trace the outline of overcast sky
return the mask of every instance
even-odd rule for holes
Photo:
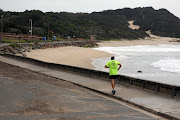
[[[26,10],[34,10],[32,9],[40,10],[44,12],[50,12],[48,11],[59,12],[63,12],[61,11],[70,12],[75,12],[73,13],[80,12],[86,12],[90,13],[96,11],[101,11],[111,9],[121,9],[125,7],[135,8],[136,7],[144,7],[151,6],[155,8],[156,9],[164,8],[168,10],[176,16],[178,16],[180,19],[180,0],[0,0],[0,8],[4,10],[5,11],[15,11],[22,12]]]

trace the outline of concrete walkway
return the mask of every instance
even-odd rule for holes
[[[163,117],[156,115],[150,113],[124,103],[118,100],[113,99],[87,89],[62,80],[58,79],[39,73],[15,66],[4,63],[0,61],[0,67],[1,65],[0,74],[0,120],[165,120]]]
[[[115,97],[131,103],[137,105],[144,107],[144,109],[148,109],[148,111],[152,111],[155,112],[160,115],[167,116],[165,115],[171,116],[175,118],[180,119],[180,99],[178,98],[171,98],[171,96],[162,95],[151,92],[152,91],[143,90],[139,88],[117,84],[116,87],[116,92],[117,90]],[[46,68],[31,64],[19,61],[12,59],[6,58],[2,56],[0,56],[0,61],[17,66],[31,70],[54,77],[75,83],[82,86],[95,90],[108,95],[111,95],[111,86],[110,82],[94,78],[83,76],[77,74],[60,71],[55,70]]]

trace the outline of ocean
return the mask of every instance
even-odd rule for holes
[[[120,70],[118,74],[123,75],[129,76],[155,82],[172,85],[179,86],[180,86],[180,45],[164,44],[161,44],[157,45],[142,45],[134,46],[114,47],[104,47],[94,48],[94,49],[102,51],[108,52],[114,55],[117,61],[118,61],[122,64],[122,68]],[[105,64],[110,60],[110,58],[104,57],[102,58],[92,58],[93,62],[92,63],[96,68],[96,70],[103,71],[107,71],[108,73],[108,69],[104,68]],[[142,71],[141,73],[137,71]]]

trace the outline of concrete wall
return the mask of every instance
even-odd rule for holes
[[[155,92],[157,93],[161,93],[165,94],[170,95],[173,97],[175,96],[180,97],[180,86],[176,86],[168,85],[160,83],[153,82],[141,79],[138,79],[126,76],[119,75],[117,79],[117,83],[124,84],[126,85],[138,87],[146,90],[150,90]],[[110,73],[105,72],[88,69],[71,66],[59,64],[51,63],[44,62],[30,58],[13,55],[7,54],[0,54],[6,57],[14,58],[19,60],[35,64],[41,66],[54,69],[61,70],[69,72],[73,72],[77,74],[85,75],[86,76],[99,78],[104,80],[108,80],[109,74]]]

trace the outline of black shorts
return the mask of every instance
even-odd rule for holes
[[[116,79],[117,77],[117,75],[112,75],[108,77],[111,79]]]

